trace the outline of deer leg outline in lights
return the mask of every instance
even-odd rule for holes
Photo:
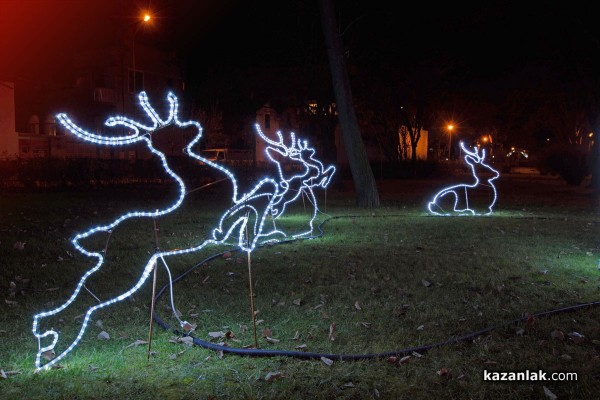
[[[493,212],[493,208],[497,200],[497,191],[493,181],[499,177],[499,172],[484,162],[486,157],[485,150],[481,148],[481,154],[476,146],[472,152],[465,147],[462,141],[460,145],[465,155],[464,160],[470,168],[474,179],[472,183],[457,184],[443,189],[437,193],[428,205],[428,210],[431,214],[444,216],[455,215],[491,215]],[[482,207],[475,207],[469,203],[469,194],[483,189],[486,189],[490,191],[489,201]],[[480,178],[485,175],[484,179]]]

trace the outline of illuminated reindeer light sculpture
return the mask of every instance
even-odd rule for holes
[[[59,339],[59,333],[52,329],[39,334],[38,329],[41,320],[59,313],[71,305],[77,298],[82,289],[86,289],[86,281],[102,267],[105,262],[105,257],[102,251],[90,250],[80,243],[86,239],[98,233],[104,233],[109,234],[123,222],[136,218],[156,218],[171,213],[181,205],[186,193],[186,187],[182,178],[173,171],[168,164],[166,156],[153,145],[152,134],[156,131],[170,125],[174,125],[184,128],[193,126],[197,129],[197,133],[185,150],[188,154],[202,136],[202,129],[196,121],[182,122],[178,120],[178,104],[176,96],[171,93],[168,94],[169,114],[167,118],[163,120],[149,103],[148,98],[144,91],[138,95],[141,106],[153,124],[146,125],[122,116],[112,117],[106,120],[105,125],[109,127],[123,126],[131,131],[128,135],[120,136],[109,136],[91,133],[79,127],[65,114],[58,114],[57,119],[66,129],[79,138],[92,143],[111,146],[124,146],[143,142],[149,150],[161,161],[164,171],[173,178],[179,188],[179,194],[173,203],[168,206],[153,212],[143,211],[133,211],[120,216],[108,224],[95,227],[85,232],[77,234],[72,240],[72,244],[82,255],[95,260],[95,265],[80,278],[72,295],[61,305],[54,309],[37,314],[33,317],[33,332],[38,340],[38,351],[36,357],[35,364],[38,369],[51,367],[65,357],[81,340],[93,313],[99,309],[124,300],[140,289],[156,265],[157,254],[148,260],[139,278],[130,289],[115,297],[105,300],[99,300],[98,304],[89,308],[84,316],[81,328],[73,342],[63,351],[44,365],[41,365],[41,357],[53,351]],[[42,340],[51,336],[52,342],[46,346],[42,346]]]
[[[307,140],[296,139],[295,134],[290,132],[290,146],[285,145],[281,132],[276,132],[279,141],[270,140],[256,123],[256,129],[259,136],[269,145],[266,149],[267,156],[277,167],[279,178],[279,185],[277,193],[274,197],[271,216],[276,220],[285,213],[287,206],[305,194],[313,206],[313,211],[309,223],[309,230],[292,236],[297,237],[309,235],[313,232],[313,224],[318,212],[317,200],[313,188],[326,188],[331,180],[335,172],[335,166],[324,167],[322,163],[314,157],[316,152],[314,148],[309,147]],[[297,172],[289,176],[285,174],[285,169],[281,164],[280,160],[291,162],[300,168],[291,170]]]
[[[233,237],[240,249],[249,253],[258,245],[288,237],[286,233],[276,227],[275,220],[283,215],[288,204],[298,199],[303,191],[308,195],[315,208],[309,223],[309,230],[293,237],[311,234],[318,210],[313,188],[325,188],[336,170],[333,166],[326,168],[314,157],[315,151],[304,141],[296,140],[292,133],[290,146],[286,146],[280,133],[278,142],[269,139],[257,128],[258,135],[270,145],[266,150],[269,157],[278,167],[278,179],[264,178],[245,194],[238,196],[238,184],[233,173],[226,168],[202,157],[192,149],[202,137],[202,128],[197,121],[180,122],[178,118],[178,103],[175,95],[168,93],[169,115],[163,120],[149,103],[146,92],[139,93],[140,104],[153,125],[148,125],[120,116],[109,118],[104,124],[110,127],[122,126],[132,131],[126,136],[107,136],[88,132],[78,126],[65,114],[58,114],[58,121],[77,137],[92,143],[113,146],[123,146],[136,143],[144,143],[151,152],[161,160],[164,171],[173,178],[179,188],[179,194],[173,204],[153,212],[135,211],[121,215],[108,224],[95,227],[74,237],[71,242],[81,254],[96,261],[94,266],[80,278],[72,295],[59,307],[35,315],[33,319],[33,334],[38,340],[38,350],[35,362],[37,369],[47,369],[59,362],[81,341],[93,313],[102,308],[124,300],[139,290],[146,281],[160,260],[171,277],[165,258],[172,256],[195,252],[211,244],[223,244]],[[186,195],[186,186],[183,180],[168,164],[165,154],[157,149],[152,140],[153,132],[173,124],[182,128],[193,127],[198,131],[183,151],[186,155],[219,170],[227,175],[233,186],[232,206],[224,212],[210,238],[193,247],[163,251],[156,250],[145,263],[141,275],[128,290],[107,300],[98,300],[98,304],[88,308],[84,315],[81,327],[74,340],[59,354],[42,366],[41,358],[56,348],[60,334],[52,328],[42,333],[38,332],[41,320],[59,313],[74,303],[90,277],[104,265],[105,259],[103,252],[90,250],[83,245],[81,241],[98,233],[110,233],[126,220],[137,218],[157,218],[173,212],[181,205]],[[300,172],[288,177],[275,157],[275,154],[301,165]],[[182,327],[190,325],[185,321],[181,321],[176,313],[171,292],[171,302],[174,315]],[[272,229],[265,229],[265,221],[270,216],[273,220]],[[44,347],[42,341],[50,337],[53,341]]]
[[[470,152],[461,141],[460,145],[465,155],[464,160],[470,167],[474,180],[471,184],[459,184],[445,188],[437,193],[428,205],[428,209],[431,214],[447,216],[452,215],[491,215],[497,199],[497,192],[493,181],[499,177],[499,172],[484,162],[485,160],[485,151],[483,148],[480,153],[477,147]],[[475,202],[470,203],[469,198],[482,193],[487,194],[485,204],[474,204]],[[482,181],[480,176],[488,176]]]

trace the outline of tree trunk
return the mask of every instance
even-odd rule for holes
[[[355,187],[357,205],[361,207],[380,207],[380,201],[376,183],[361,136],[352,100],[351,88],[344,57],[344,53],[335,15],[333,0],[319,0],[321,23],[331,71],[333,85],[342,137]]]
[[[591,149],[590,161],[591,163],[590,167],[592,176],[590,185],[596,195],[600,196],[600,131],[600,117],[599,117],[594,130],[594,141],[593,145]]]

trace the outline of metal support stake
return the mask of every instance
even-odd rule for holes
[[[153,268],[153,277],[152,294],[150,312],[149,332],[148,345],[148,349],[147,360],[150,361],[152,343],[153,323],[154,312],[155,302],[156,284],[157,278],[157,266],[158,260],[155,261]],[[155,254],[159,252],[158,229],[157,220],[155,216],[153,219],[154,227],[155,249]]]
[[[253,326],[253,331],[255,344],[255,348],[259,348],[257,337],[256,320],[254,305],[254,299],[253,286],[251,266],[251,252],[249,249],[250,244],[250,240],[248,232],[248,221],[249,213],[248,211],[246,222],[246,238],[248,250],[247,251],[247,259],[249,282],[250,302],[251,310],[251,314]]]

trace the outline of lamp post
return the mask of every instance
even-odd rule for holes
[[[447,126],[449,139],[448,142],[448,160],[451,160],[451,145],[452,131],[454,127],[451,123]]]

